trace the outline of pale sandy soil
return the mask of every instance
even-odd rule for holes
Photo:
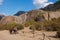
[[[20,33],[18,34],[9,34],[9,31],[7,30],[3,30],[5,31],[0,31],[0,40],[43,40],[43,33],[42,35],[43,32],[41,31],[38,32],[37,30],[35,33],[35,37],[33,39],[33,34],[32,33],[27,31],[28,32],[22,33],[22,31],[17,31]],[[46,36],[55,36],[56,32],[44,32],[46,34]],[[45,37],[45,40],[59,40],[59,38],[47,37]]]

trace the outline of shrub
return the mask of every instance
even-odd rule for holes
[[[4,25],[2,24],[0,24],[0,30],[4,30]]]
[[[35,19],[32,19],[28,21],[24,24],[25,26],[26,27],[27,27],[31,25],[35,25],[36,23],[37,22],[33,20]]]
[[[43,26],[45,26],[45,30],[48,31],[57,31],[57,24],[50,21],[49,23],[48,21],[48,23]]]
[[[42,30],[42,25],[40,23],[36,22],[34,25],[30,26],[30,29],[39,31]]]
[[[20,30],[24,29],[23,25],[21,24],[17,24],[16,26],[18,30]]]
[[[37,15],[36,17],[38,18],[42,16],[44,13],[43,11],[40,11]]]
[[[41,25],[37,25],[35,26],[36,30],[40,31],[41,29],[42,31]]]
[[[25,28],[26,27],[30,26],[30,25],[29,21],[28,21],[24,23]]]
[[[17,27],[18,30],[20,30],[24,28],[23,25],[14,23],[8,23],[10,24],[5,24],[0,26],[0,30],[7,30],[11,29],[15,27]]]
[[[6,30],[8,30],[14,27],[16,27],[16,23],[8,23],[10,24],[5,24],[4,26]]]
[[[44,23],[45,30],[50,31],[60,31],[60,18],[56,19],[57,18],[53,18],[53,19]]]

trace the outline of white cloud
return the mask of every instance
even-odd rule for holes
[[[53,4],[53,2],[47,2],[49,3],[45,3],[44,6],[45,7],[50,4]]]
[[[4,13],[0,13],[0,15],[7,15]]]
[[[42,8],[50,4],[53,4],[53,2],[48,2],[48,0],[33,0],[33,4],[38,8]]]
[[[0,5],[2,5],[3,1],[4,0],[0,0]]]

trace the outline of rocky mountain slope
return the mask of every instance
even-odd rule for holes
[[[23,14],[22,14],[19,16],[7,16],[2,18],[1,21],[2,24],[12,23],[13,22],[21,24],[32,19],[36,21],[48,20],[48,12],[47,11],[38,10],[33,10],[35,11],[31,11],[27,13]],[[58,11],[54,12],[49,12],[49,20],[51,20],[53,18],[59,18],[60,16],[60,12]],[[37,17],[38,14],[42,12],[40,11],[44,12],[43,13],[41,16]]]
[[[14,23],[12,22],[21,24],[24,23],[26,20],[26,14],[22,14],[19,16],[7,16],[2,18],[0,22],[2,24],[3,24]]]
[[[35,11],[31,11],[31,14],[29,11],[28,15],[27,20],[33,19],[38,21],[47,20],[48,20],[48,13],[49,15],[49,20],[50,20],[54,18],[59,18],[60,16],[60,11],[54,11],[56,12],[52,11],[54,12],[50,11],[51,12],[40,10],[33,10]],[[39,14],[41,14],[42,11],[44,13],[39,17],[36,16]]]
[[[44,8],[42,8],[42,10],[49,11],[53,11],[60,10],[60,1],[58,1],[53,4],[51,4]]]

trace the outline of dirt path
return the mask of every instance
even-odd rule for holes
[[[11,34],[13,35],[9,34],[9,31],[5,30],[4,31],[0,31],[0,40],[43,40],[43,35],[42,34],[43,32],[37,32],[35,33],[35,37],[33,39],[33,34],[31,32],[27,32],[23,34],[20,30],[19,33],[20,34]],[[53,32],[44,32],[46,35],[47,36],[53,36],[57,33]],[[49,38],[48,37],[45,37],[45,40],[49,40],[49,39],[50,38],[50,40],[59,40],[60,39],[50,37]]]

